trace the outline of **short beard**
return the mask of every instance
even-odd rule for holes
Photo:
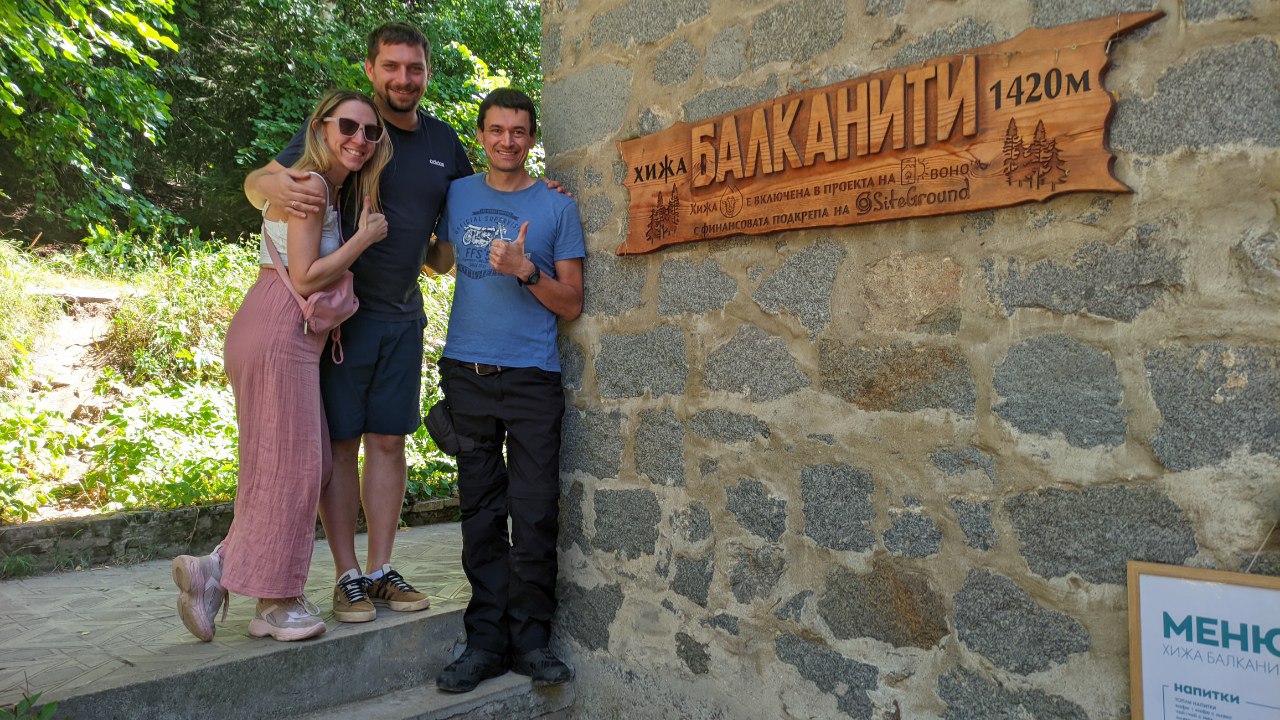
[[[393,100],[391,94],[383,95],[383,99],[386,103],[388,107],[397,112],[408,112],[416,110],[421,100],[421,94],[417,100],[416,100],[406,104],[404,106],[400,106]]]

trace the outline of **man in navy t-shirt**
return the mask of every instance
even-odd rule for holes
[[[556,599],[560,432],[565,405],[557,349],[558,320],[574,320],[582,310],[584,239],[576,202],[533,179],[524,165],[536,139],[536,110],[526,94],[506,87],[490,93],[479,107],[477,132],[490,164],[489,172],[454,181],[436,235],[451,246],[456,256],[457,283],[440,370],[448,410],[463,449],[458,456],[464,568],[473,590],[464,618],[468,649],[438,676],[437,688],[452,692],[469,692],[482,680],[505,673],[508,666],[542,686],[568,681],[572,672],[548,648]]]
[[[415,589],[389,564],[406,486],[405,436],[416,431],[421,421],[420,392],[424,315],[418,277],[424,264],[446,273],[454,261],[448,247],[431,242],[450,182],[473,173],[469,160],[454,130],[417,109],[430,76],[430,46],[421,32],[409,25],[391,22],[372,31],[364,68],[373,87],[375,104],[384,120],[394,155],[381,176],[380,200],[388,226],[388,237],[362,254],[352,266],[360,311],[341,326],[344,361],[335,365],[325,352],[321,368],[322,392],[332,445],[333,475],[321,498],[320,512],[338,576],[334,594],[334,615],[343,622],[373,621],[377,602],[397,611],[423,610],[430,605],[427,596]],[[324,200],[305,191],[297,182],[301,175],[286,169],[302,154],[305,126],[273,162],[247,176],[244,192],[257,208],[267,201],[299,215],[320,211]],[[369,529],[367,562],[362,573],[353,544],[361,499]],[[344,234],[352,234],[362,198],[342,196]],[[363,478],[358,477],[357,461],[362,439],[365,453]]]

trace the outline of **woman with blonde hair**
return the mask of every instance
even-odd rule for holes
[[[330,477],[329,439],[320,392],[319,362],[327,334],[308,331],[293,290],[304,298],[338,280],[365,249],[385,238],[388,227],[378,204],[379,178],[391,155],[391,146],[372,100],[357,91],[331,91],[320,99],[309,119],[304,153],[293,168],[311,173],[302,184],[328,200],[325,212],[298,217],[281,208],[264,207],[259,276],[227,329],[224,364],[235,395],[239,437],[239,471],[233,523],[225,539],[209,556],[179,556],[173,560],[173,578],[180,591],[177,606],[185,627],[204,642],[213,640],[217,610],[227,603],[228,590],[257,599],[256,613],[248,628],[250,635],[288,641],[316,637],[327,629],[316,607],[303,594],[314,546],[317,507]],[[354,197],[363,198],[356,233],[343,242],[338,190],[348,181],[357,184]],[[289,287],[274,266],[269,242],[287,271]]]

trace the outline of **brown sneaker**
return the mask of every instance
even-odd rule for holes
[[[376,617],[376,608],[370,600],[368,593],[370,581],[353,568],[345,572],[338,580],[334,589],[333,604],[333,613],[335,618],[342,622],[351,623],[373,621]]]
[[[388,564],[382,567],[383,575],[369,586],[368,593],[375,603],[387,605],[391,610],[406,612],[423,610],[430,607],[430,600],[426,594],[418,591],[403,579],[403,577]]]

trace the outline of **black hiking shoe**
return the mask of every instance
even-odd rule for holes
[[[439,690],[454,693],[463,693],[473,691],[481,681],[503,675],[508,670],[505,656],[487,650],[468,648],[461,655],[444,669],[437,678],[436,683]]]
[[[568,666],[553,654],[549,648],[539,648],[512,659],[512,670],[518,674],[532,677],[532,685],[539,686],[559,685],[566,682],[572,678],[572,672]]]

